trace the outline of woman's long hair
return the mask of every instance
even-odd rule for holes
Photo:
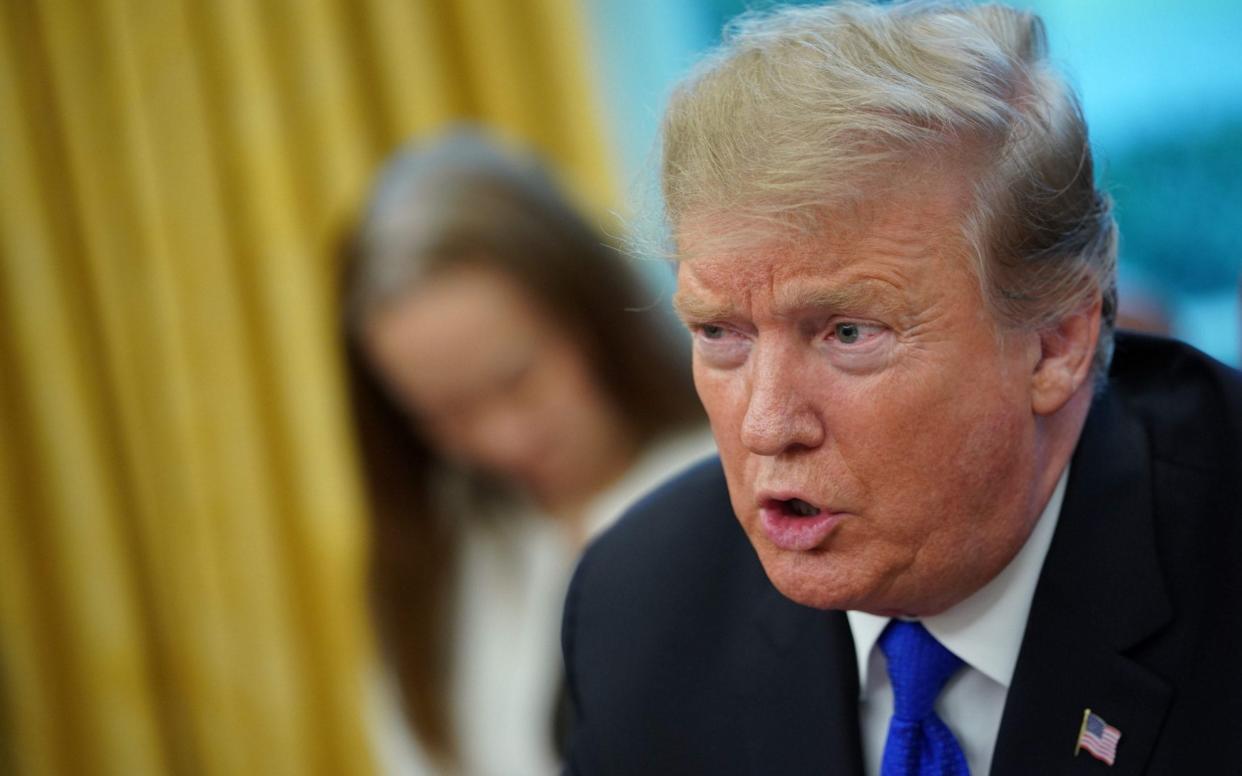
[[[363,216],[345,239],[340,291],[350,394],[372,524],[372,599],[381,644],[397,675],[407,715],[420,741],[433,756],[454,760],[455,748],[446,701],[450,659],[447,647],[456,541],[453,521],[469,510],[456,510],[443,497],[446,466],[416,428],[381,387],[361,351],[359,334],[362,318],[378,305],[401,296],[427,277],[465,263],[496,269],[515,282],[576,343],[600,385],[621,412],[640,446],[655,436],[702,420],[684,351],[655,302],[658,294],[642,285],[616,249],[564,200],[543,170],[533,162],[503,154],[476,134],[456,134],[428,149],[401,150],[385,167]]]

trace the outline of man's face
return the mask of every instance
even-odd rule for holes
[[[773,584],[790,599],[818,608],[857,609],[887,614],[933,614],[964,598],[1001,571],[1025,541],[1042,504],[1035,480],[1040,449],[1031,399],[1031,370],[1039,354],[1038,336],[999,333],[986,309],[960,233],[965,201],[959,184],[942,181],[868,203],[838,219],[826,219],[822,233],[792,246],[778,241],[754,251],[715,250],[721,223],[689,218],[681,223],[678,310],[694,334],[694,377],[721,452],[734,509]]]

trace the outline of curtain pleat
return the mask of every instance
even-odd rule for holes
[[[377,163],[399,143],[457,120],[476,120],[545,151],[598,213],[612,203],[612,182],[575,0],[0,0],[0,771],[22,774],[298,774],[370,774],[362,683],[371,648],[363,590],[365,526],[340,372],[334,304],[334,240],[362,197]]]

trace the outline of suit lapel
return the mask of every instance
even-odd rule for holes
[[[858,682],[853,643],[845,616],[839,612],[823,612],[794,604],[775,590],[765,578],[763,588],[756,597],[750,640],[739,654],[738,676],[743,679],[740,685],[751,773],[828,776],[863,776],[858,717]]]
[[[1171,609],[1160,571],[1154,537],[1151,472],[1146,433],[1110,393],[1103,394],[1093,407],[1074,457],[1062,513],[1039,582],[1001,724],[992,767],[992,774],[1095,774],[1112,776],[1143,773],[1173,693],[1169,685],[1126,654],[1170,620]],[[1083,752],[1073,756],[1085,708],[1090,708],[1123,733],[1112,768]]]

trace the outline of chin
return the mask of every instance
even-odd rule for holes
[[[858,607],[860,599],[856,576],[843,574],[838,561],[825,549],[796,552],[767,547],[756,550],[769,580],[778,591],[787,598],[801,605],[822,610],[844,610]]]

